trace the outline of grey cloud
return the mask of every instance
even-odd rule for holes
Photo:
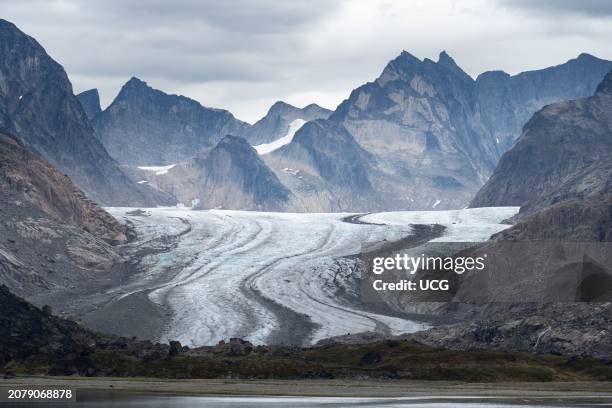
[[[573,2],[561,2],[565,13],[586,16],[569,25],[549,12],[551,1],[533,2],[498,0],[451,0],[402,2],[386,0],[215,0],[5,0],[0,3],[0,14],[37,39],[54,58],[65,67],[76,91],[96,86],[107,104],[131,76],[136,76],[169,93],[181,93],[209,106],[229,109],[240,118],[255,121],[277,99],[296,104],[319,103],[333,108],[356,87],[375,78],[387,62],[405,49],[420,57],[436,58],[440,50],[447,49],[464,69],[474,76],[485,70],[502,69],[513,73],[560,63],[585,51],[606,58],[612,57],[609,39],[612,31],[606,24],[591,24],[591,15],[608,13],[600,8],[572,11]],[[543,4],[536,12],[534,4]],[[524,18],[525,11],[533,18]]]
[[[506,7],[520,10],[528,12],[535,12],[551,14],[580,15],[592,17],[605,18],[612,17],[612,2],[608,0],[517,0],[501,0],[500,4]]]

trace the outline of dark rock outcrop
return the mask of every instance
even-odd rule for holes
[[[253,145],[269,143],[286,135],[289,129],[290,124],[295,120],[300,119],[306,122],[318,119],[326,119],[331,115],[332,111],[321,107],[315,104],[311,104],[303,108],[298,108],[284,102],[278,101],[272,106],[264,117],[248,128],[240,135]]]
[[[405,336],[435,347],[457,350],[489,350],[518,351],[538,353],[546,353],[575,356],[589,356],[610,361],[612,354],[612,333],[609,329],[611,320],[612,304],[608,303],[593,304],[589,303],[576,303],[568,304],[561,303],[557,304],[532,304],[514,305],[503,311],[498,307],[488,320],[472,321],[439,327],[413,335]]]
[[[152,205],[170,202],[160,194],[155,194],[146,187],[135,184],[125,175],[96,138],[81,104],[73,94],[71,84],[63,68],[49,56],[35,40],[22,32],[14,24],[0,19],[0,124],[21,139],[27,148],[40,154],[47,159],[57,168],[69,176],[91,199],[106,205]]]
[[[249,125],[238,120],[228,111],[204,107],[197,102],[184,96],[170,95],[152,88],[142,81],[133,77],[123,87],[111,105],[94,119],[93,124],[97,135],[113,158],[122,164],[138,166],[150,166],[174,164],[192,158],[202,151],[213,147],[227,134],[238,135],[247,129]]]
[[[100,112],[102,112],[98,90],[94,88],[83,92],[76,95],[84,110],[88,118],[91,122]]]

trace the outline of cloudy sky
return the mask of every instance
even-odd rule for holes
[[[103,105],[110,103],[124,82],[134,75],[163,91],[186,95],[208,106],[228,109],[241,119],[252,122],[262,116],[273,102],[281,100],[300,106],[315,102],[332,109],[356,87],[377,77],[386,63],[405,49],[420,58],[436,59],[441,50],[445,50],[473,77],[486,70],[501,69],[511,73],[559,64],[584,52],[612,60],[612,1],[604,0],[439,0],[435,1],[361,0],[320,0],[298,1],[266,0],[149,0],[108,0],[100,1],[66,0],[3,0],[0,4],[0,17],[10,20],[39,41],[53,57],[65,67],[77,93],[96,86],[100,91]]]

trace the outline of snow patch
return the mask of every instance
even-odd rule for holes
[[[286,167],[282,169],[285,172],[293,175],[296,176],[298,175],[300,171],[296,169],[288,168],[290,167]]]
[[[140,184],[144,184],[149,182],[146,180],[141,180],[136,183]]]
[[[169,164],[171,165],[163,166],[139,166],[137,167],[141,170],[155,172],[156,175],[163,175],[168,173],[168,171],[176,166],[176,164]]]
[[[296,119],[290,123],[288,131],[286,135],[270,143],[253,146],[259,155],[263,155],[271,152],[278,149],[283,146],[288,144],[292,141],[295,134],[306,122],[305,120],[301,119]]]

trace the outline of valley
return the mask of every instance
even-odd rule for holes
[[[130,208],[107,208],[109,212],[134,230],[138,238],[123,248],[124,254],[135,266],[131,276],[97,293],[74,293],[59,308],[77,316],[95,329],[129,336],[146,334],[153,339],[165,342],[175,339],[188,346],[210,345],[232,337],[240,337],[257,344],[285,343],[307,345],[329,337],[350,333],[375,332],[386,335],[394,335],[426,329],[428,324],[408,319],[396,310],[372,309],[362,302],[358,290],[360,274],[356,264],[363,245],[374,243],[392,244],[398,242],[407,247],[421,244],[428,229],[416,226],[437,224],[443,226],[442,231],[425,237],[437,241],[485,241],[490,235],[509,227],[501,222],[519,211],[515,206],[431,212],[405,212],[359,215],[343,213],[312,214],[268,213],[217,210],[203,211],[175,208],[138,209]]]

